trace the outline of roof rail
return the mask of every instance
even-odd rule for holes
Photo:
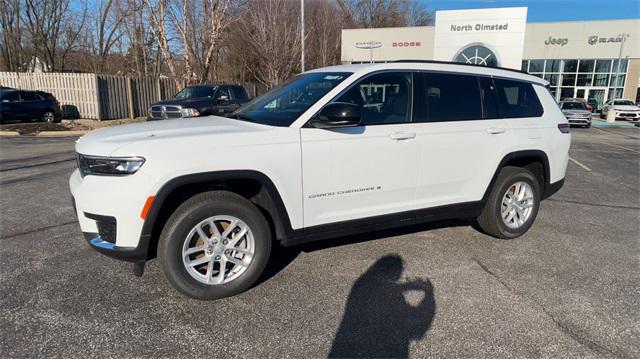
[[[406,59],[397,60],[388,61],[394,63],[419,63],[442,64],[457,65],[468,66],[479,67],[488,68],[486,67],[493,68],[508,71],[520,73],[530,75],[528,72],[520,70],[510,68],[498,67],[488,66],[476,64],[462,63],[448,61],[432,60],[418,60]]]

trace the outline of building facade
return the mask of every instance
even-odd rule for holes
[[[526,8],[508,8],[436,12],[436,26],[363,29],[346,29],[342,31],[341,59],[343,63],[384,62],[399,60],[438,60],[517,68],[550,81],[551,89],[559,102],[562,98],[577,97],[597,100],[600,108],[607,99],[622,98],[640,101],[640,19],[624,20],[582,21],[539,23],[525,23]]]

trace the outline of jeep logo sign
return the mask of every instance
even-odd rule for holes
[[[568,42],[568,38],[556,38],[548,37],[550,38],[543,43],[546,45],[556,45],[565,46]]]

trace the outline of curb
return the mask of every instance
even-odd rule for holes
[[[70,137],[81,136],[85,134],[90,131],[43,131],[36,134],[21,134],[16,131],[0,131],[0,137]]]
[[[20,136],[20,134],[16,131],[0,131],[0,137],[11,137]]]
[[[616,122],[596,121],[592,121],[592,125],[595,127],[637,127],[639,126],[635,123],[629,122]]]
[[[36,136],[41,137],[62,137],[77,136],[81,136],[85,134],[90,131],[83,131],[77,130],[79,131],[43,131],[39,132]]]

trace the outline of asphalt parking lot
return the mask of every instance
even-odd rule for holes
[[[565,188],[543,203],[536,223],[524,237],[507,242],[482,235],[464,223],[446,223],[337,239],[280,250],[260,285],[236,297],[213,302],[202,302],[186,299],[169,287],[155,261],[148,263],[144,277],[133,277],[130,265],[99,255],[84,242],[70,204],[67,179],[74,167],[73,138],[0,138],[0,357],[85,356],[274,357],[379,356],[448,357],[640,357],[640,129],[636,128],[574,129],[571,156]]]

